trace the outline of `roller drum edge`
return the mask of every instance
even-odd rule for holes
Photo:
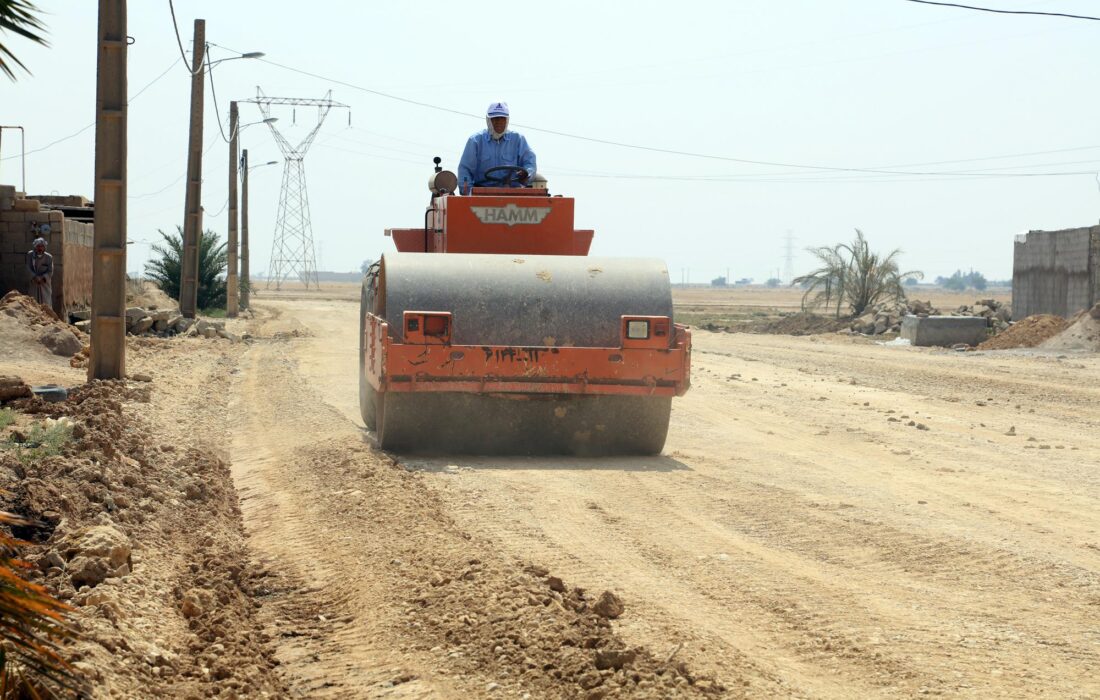
[[[382,449],[404,453],[429,454],[528,455],[552,454],[590,456],[659,454],[666,439],[671,409],[671,397],[597,396],[556,395],[507,398],[490,395],[447,393],[376,392],[377,442]]]

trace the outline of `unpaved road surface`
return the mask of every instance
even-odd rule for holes
[[[569,634],[570,617],[528,619],[508,605],[506,593],[530,585],[520,561],[592,592],[612,589],[624,599],[627,612],[612,624],[621,641],[657,660],[684,660],[699,684],[662,686],[664,675],[593,687],[590,696],[664,697],[689,690],[722,696],[910,697],[922,694],[979,697],[1100,697],[1100,357],[1035,353],[962,353],[882,346],[839,336],[791,337],[695,333],[694,389],[675,404],[669,441],[661,457],[624,459],[390,458],[373,450],[358,415],[356,391],[357,305],[346,300],[256,299],[256,343],[244,354],[230,384],[230,458],[252,547],[268,566],[286,571],[296,584],[263,610],[294,692],[308,697],[569,697],[583,694],[553,686],[555,668],[544,670],[548,685],[531,685],[524,666],[543,663],[534,651],[511,657],[507,619],[532,640],[547,629]]]

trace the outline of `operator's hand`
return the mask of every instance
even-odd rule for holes
[[[521,182],[526,182],[529,178],[529,173],[525,169],[520,171],[517,175],[517,180]]]

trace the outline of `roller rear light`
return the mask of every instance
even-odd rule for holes
[[[452,331],[452,321],[450,312],[439,312],[405,311],[404,316],[404,342],[408,344],[450,344]]]
[[[671,318],[664,316],[622,316],[622,348],[668,348],[670,344],[670,335],[672,327]]]

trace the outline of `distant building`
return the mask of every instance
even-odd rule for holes
[[[89,307],[91,300],[92,281],[93,209],[87,199],[79,196],[36,196],[28,198],[11,186],[0,185],[0,296],[14,289],[26,294],[32,278],[26,267],[26,254],[35,238],[42,237],[47,241],[47,249],[54,258],[54,271],[52,283],[53,310],[63,317],[69,309]]]
[[[1017,236],[1015,240],[1012,288],[1012,310],[1014,319],[1021,319],[1034,314],[1051,314],[1068,317],[1100,301],[1100,226],[1053,231],[1033,231]]]

